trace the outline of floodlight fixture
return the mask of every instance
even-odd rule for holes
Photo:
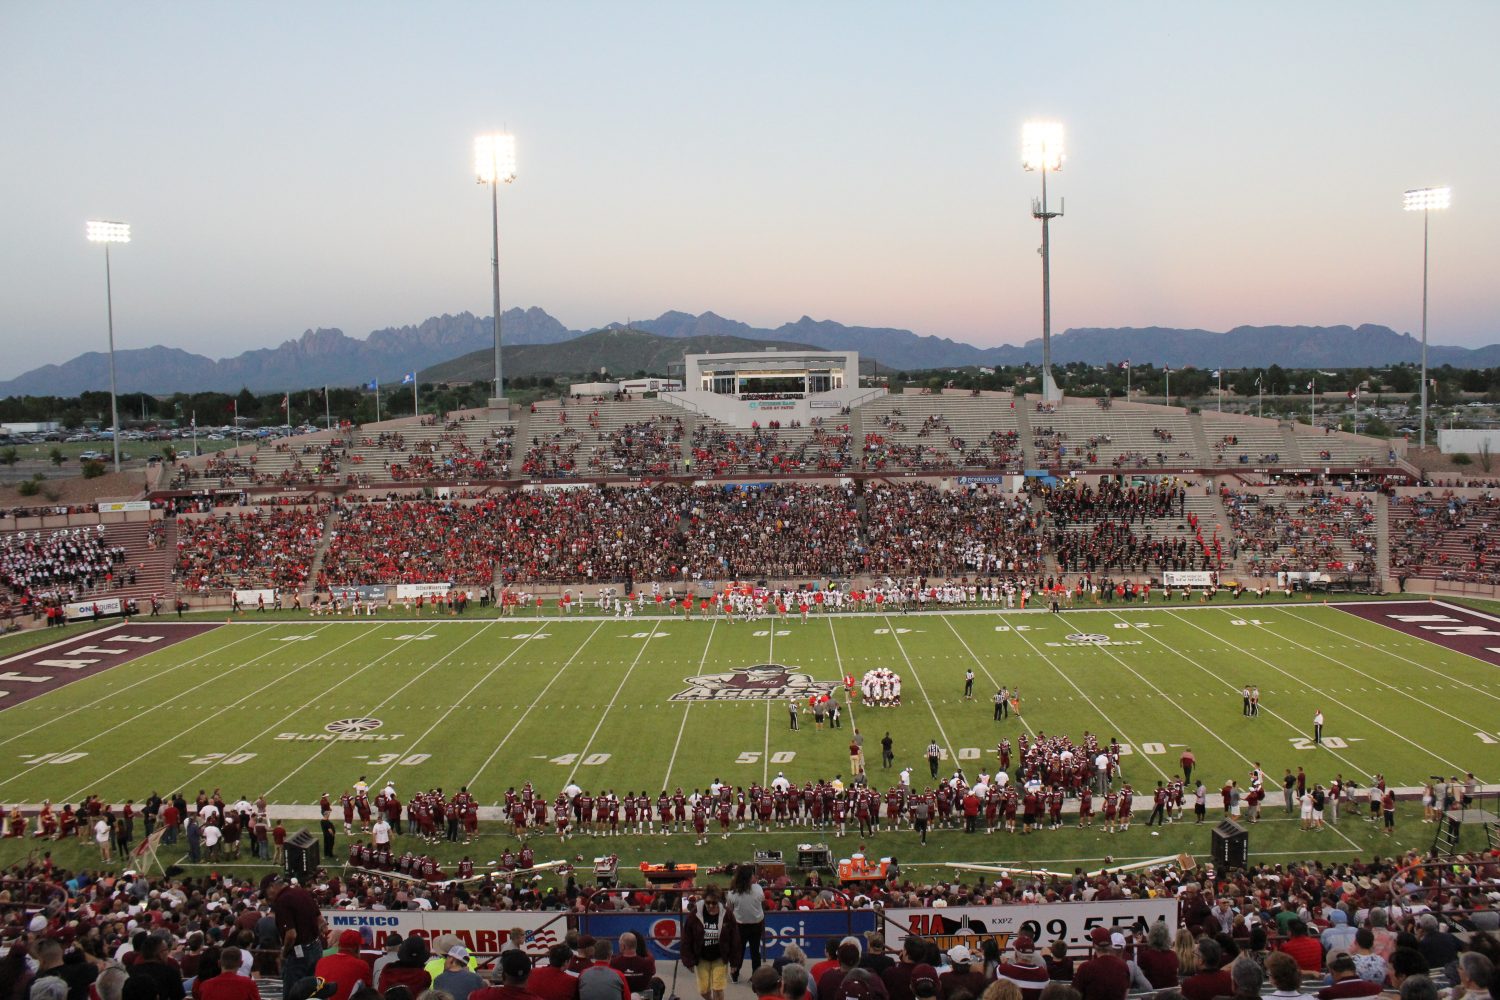
[[[1029,171],[1059,171],[1065,159],[1064,143],[1064,130],[1062,124],[1055,122],[1028,122],[1023,125],[1022,140],[1022,166]]]
[[[1438,187],[1409,190],[1404,193],[1403,202],[1403,208],[1407,211],[1418,211],[1441,210],[1449,208],[1451,204],[1451,187]]]
[[[121,222],[113,221],[91,220],[86,223],[86,236],[89,241],[99,243],[130,243],[130,224]]]
[[[482,184],[511,183],[517,178],[515,136],[507,133],[496,133],[478,136],[475,141],[475,170],[477,182]]]

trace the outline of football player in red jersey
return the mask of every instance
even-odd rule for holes
[[[1119,794],[1112,789],[1104,796],[1103,823],[1105,831],[1112,834],[1116,831],[1117,816],[1119,801]]]
[[[1134,793],[1131,784],[1127,781],[1121,788],[1119,804],[1119,830],[1124,831],[1129,830],[1131,821]]]
[[[1078,824],[1080,828],[1091,826],[1093,814],[1092,791],[1086,782],[1079,790],[1079,820]]]
[[[700,846],[708,843],[707,824],[707,810],[705,801],[701,797],[693,807],[692,820],[695,837],[695,846]]]

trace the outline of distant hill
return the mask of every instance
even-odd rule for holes
[[[493,344],[492,319],[466,313],[430,318],[418,325],[377,330],[361,341],[334,329],[309,330],[275,348],[253,350],[219,361],[178,349],[157,347],[116,351],[118,388],[123,392],[223,391],[293,389],[322,384],[352,386],[378,378],[384,383],[398,381],[403,373],[426,367]],[[108,354],[91,351],[61,365],[47,365],[0,384],[0,395],[69,395],[108,388]],[[505,342],[523,344],[551,343],[578,335],[539,308],[507,310],[502,316]]]
[[[773,343],[726,335],[697,335],[673,339],[636,329],[607,328],[552,345],[504,346],[502,359],[507,379],[524,376],[582,376],[590,380],[599,379],[601,367],[613,378],[627,377],[639,370],[665,375],[671,362],[680,362],[685,354],[765,350],[768,346],[790,350],[818,350],[810,344]],[[477,351],[423,371],[422,379],[436,381],[485,381],[493,377],[493,348]]]
[[[493,348],[491,320],[464,313],[431,318],[420,324],[377,330],[361,341],[335,329],[310,330],[274,348],[252,350],[221,360],[162,346],[116,352],[119,388],[128,392],[218,391],[295,389],[323,384],[352,386],[378,377],[385,384],[416,368],[426,380],[439,370],[449,379],[488,378],[469,362],[457,369],[443,365]],[[1054,361],[1104,363],[1126,360],[1178,367],[1373,367],[1420,360],[1419,340],[1377,324],[1356,327],[1242,326],[1226,332],[1165,328],[1084,328],[1067,330],[1053,338]],[[758,328],[708,312],[697,315],[671,310],[654,319],[631,322],[631,329],[668,339],[725,338],[719,348],[702,339],[694,351],[757,349],[768,341],[790,347],[853,350],[891,370],[1040,363],[1041,340],[989,348],[896,328],[860,327],[806,317],[771,329]],[[510,371],[517,375],[595,372],[601,363],[618,372],[662,369],[665,353],[683,353],[681,343],[671,350],[642,341],[588,365],[583,353],[527,354],[523,348],[573,344],[590,334],[568,328],[540,308],[506,310],[502,320],[506,347],[522,351]],[[48,365],[0,383],[0,395],[70,395],[108,387],[107,355],[91,351],[61,365]],[[1467,368],[1500,366],[1500,344],[1475,349],[1430,345],[1429,363]],[[593,333],[624,331],[622,324],[610,324]]]

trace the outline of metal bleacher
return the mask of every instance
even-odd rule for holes
[[[1054,464],[1066,469],[1139,470],[1201,464],[1194,443],[1193,428],[1188,415],[1180,411],[1154,407],[1116,405],[1105,410],[1091,400],[1065,400],[1050,410],[1038,410],[1029,414],[1035,445],[1040,453],[1049,437],[1055,442],[1057,453]]]
[[[906,393],[879,397],[861,406],[863,466],[868,470],[896,468],[930,471],[969,469],[1019,474],[1025,465],[1016,414],[1010,397]]]

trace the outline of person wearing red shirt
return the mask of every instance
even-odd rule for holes
[[[1382,985],[1362,978],[1357,973],[1354,959],[1348,955],[1339,955],[1328,963],[1331,984],[1315,994],[1318,1000],[1351,1000],[1379,995],[1382,991]]]
[[[1294,919],[1288,922],[1289,937],[1282,942],[1279,950],[1293,958],[1304,972],[1318,973],[1322,969],[1323,951],[1319,939],[1308,935],[1306,923],[1299,919]]]
[[[1114,935],[1106,928],[1096,927],[1089,934],[1094,947],[1094,955],[1077,967],[1073,980],[1073,987],[1081,993],[1082,1000],[1124,1000],[1130,985],[1130,971],[1127,964],[1116,951],[1115,938],[1119,938],[1119,946],[1123,947],[1124,942],[1123,935]]]
[[[538,969],[533,973],[531,958],[522,950],[512,949],[501,953],[498,964],[501,978],[500,985],[477,989],[470,994],[469,1000],[538,1000],[541,995],[531,990],[529,980],[536,978],[536,974],[546,970]],[[572,979],[559,966],[553,965],[554,970],[567,978]],[[566,945],[558,945],[566,953],[570,955]],[[574,994],[576,998],[576,979],[574,983]],[[553,957],[549,951],[549,958]]]
[[[260,1000],[260,995],[256,981],[239,973],[242,961],[242,951],[236,947],[227,947],[222,950],[219,957],[219,973],[201,982],[201,987],[194,991],[200,1000]]]
[[[331,1000],[347,1000],[358,987],[371,981],[372,977],[371,966],[359,955],[363,940],[358,930],[347,929],[341,932],[337,940],[337,950],[332,954],[323,956],[316,964],[314,974],[318,977],[337,984],[337,990]]]
[[[548,952],[548,965],[539,965],[530,970],[529,979],[523,980],[528,991],[543,1000],[578,1000],[578,977],[566,970],[573,958],[573,953],[567,944],[560,943],[551,947]],[[488,997],[486,991],[478,991],[478,997],[471,996],[470,1000],[500,1000],[500,998]],[[514,950],[502,953],[502,962],[505,955],[514,954]]]
[[[1233,995],[1235,991],[1234,983],[1229,970],[1223,967],[1223,951],[1217,942],[1205,936],[1199,939],[1195,946],[1201,971],[1183,980],[1180,987],[1184,1000],[1211,1000],[1215,997]]]

